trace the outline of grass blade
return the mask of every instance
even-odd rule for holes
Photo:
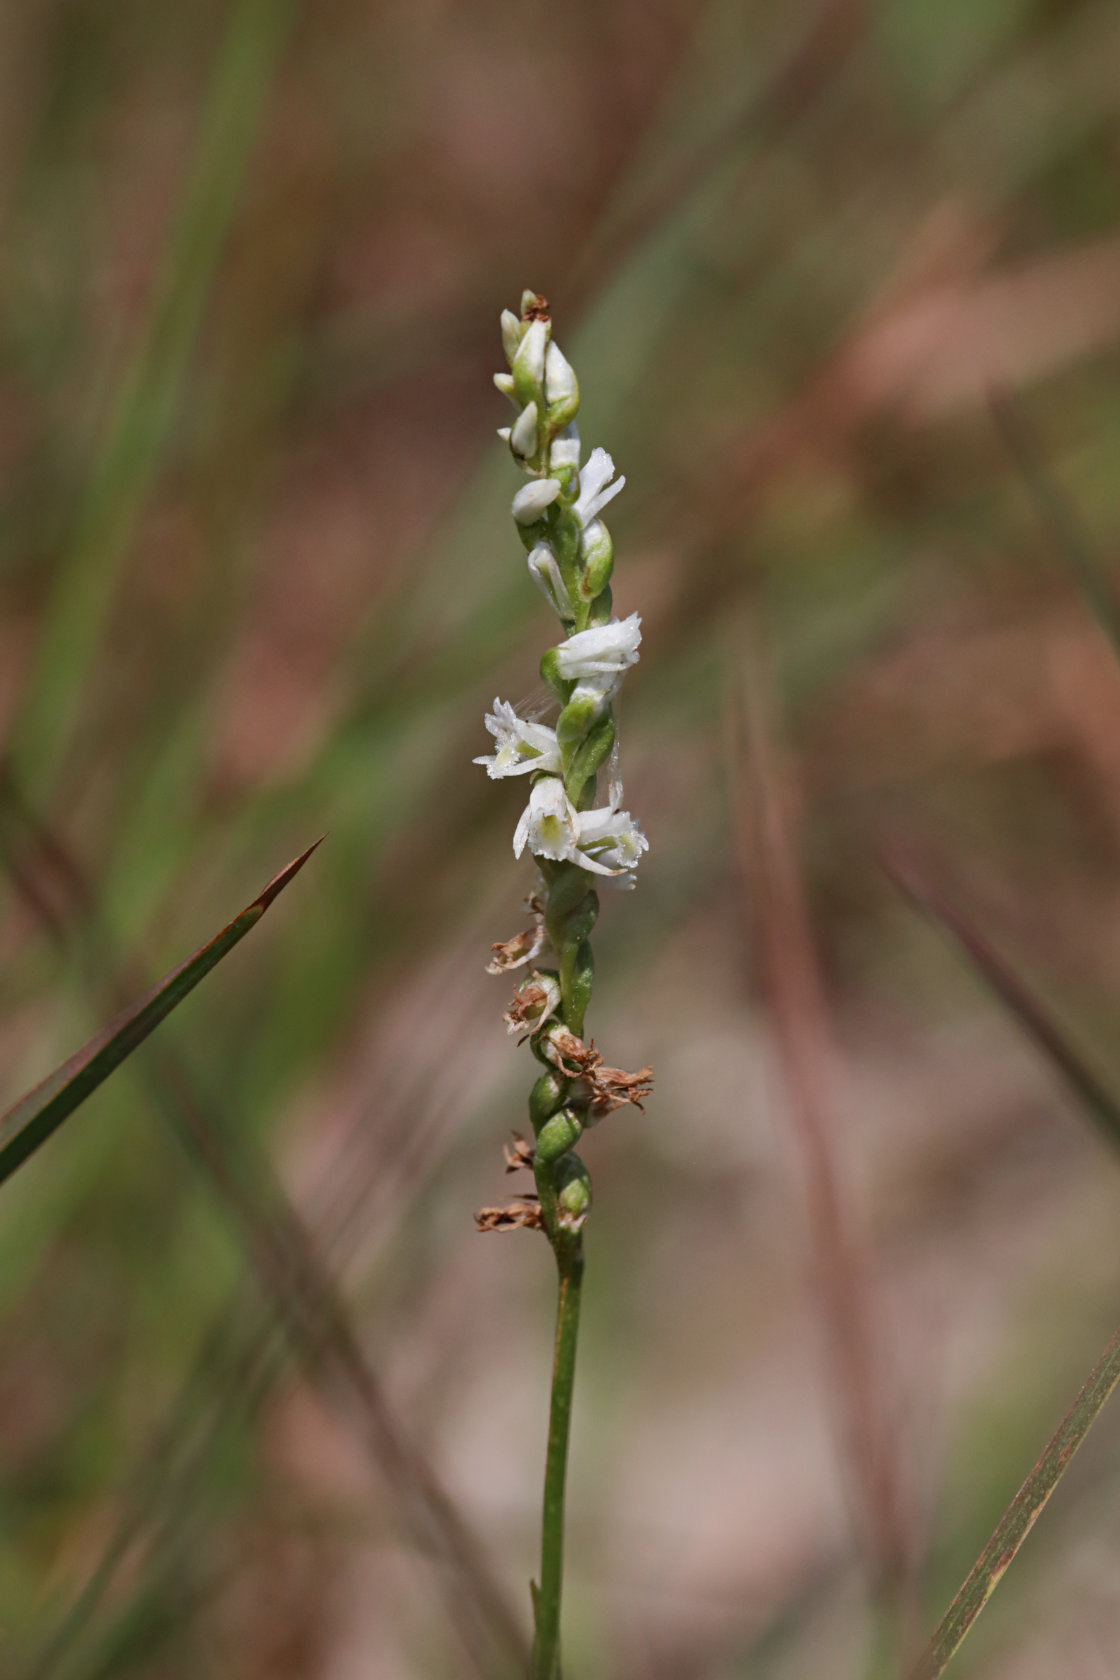
[[[0,1117],[0,1184],[9,1178],[259,921],[268,907],[300,869],[320,842],[316,842],[271,880],[260,895],[210,941],[168,975]]]
[[[918,1665],[912,1670],[910,1680],[938,1680],[945,1670],[1010,1565],[1091,1426],[1120,1379],[1120,1330],[1116,1331],[1036,1465],[1018,1491],[943,1618]]]

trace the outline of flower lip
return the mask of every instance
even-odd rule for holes
[[[577,814],[566,794],[561,780],[556,775],[545,775],[533,785],[528,803],[515,830],[513,848],[516,856],[520,857],[527,844],[532,853],[556,861],[572,860],[576,850]]]

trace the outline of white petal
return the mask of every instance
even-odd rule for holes
[[[524,332],[524,325],[517,316],[511,310],[503,310],[501,314],[501,329],[503,345],[508,361],[512,364],[514,358],[520,345]]]
[[[556,649],[558,672],[566,681],[623,672],[640,658],[637,651],[641,641],[640,614],[634,613],[622,621],[613,618],[608,624],[591,628],[569,638]]]
[[[534,523],[557,498],[561,492],[561,486],[557,480],[549,478],[531,480],[514,495],[512,506],[513,517],[517,523],[526,525]]]
[[[610,481],[614,472],[614,461],[607,451],[597,447],[592,452],[580,475],[580,494],[573,507],[582,525],[586,526],[596,518],[602,509],[625,486],[625,478],[621,477],[612,485]]]
[[[514,374],[525,373],[534,385],[540,386],[543,382],[549,333],[548,322],[533,319],[526,327],[514,360]]]
[[[529,570],[536,584],[549,603],[561,618],[571,620],[575,615],[574,606],[562,576],[557,558],[549,545],[541,543],[535,546],[527,558]]]
[[[549,404],[565,401],[578,393],[578,386],[573,368],[555,343],[550,341],[547,351],[545,367],[546,397]]]
[[[531,402],[524,408],[512,429],[510,439],[511,446],[515,453],[524,458],[536,453],[537,441],[538,409],[536,402]]]

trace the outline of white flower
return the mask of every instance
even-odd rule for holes
[[[493,779],[522,774],[537,770],[558,773],[561,767],[561,757],[555,731],[547,726],[520,718],[512,705],[495,697],[493,713],[485,716],[485,726],[494,738],[497,748],[493,755],[476,757],[472,762],[485,766],[489,777]]]
[[[529,802],[518,823],[513,840],[514,855],[520,858],[527,844],[534,855],[560,861],[572,859],[576,851],[577,813],[566,795],[562,781],[557,776],[542,777],[532,788]]]
[[[551,445],[550,458],[551,467],[555,471],[566,467],[579,468],[581,446],[578,429],[574,422],[570,422],[557,436]]]
[[[562,619],[569,620],[575,618],[575,610],[569,592],[562,576],[557,558],[548,544],[542,543],[535,546],[528,556],[527,561],[531,576],[548,602]]]
[[[580,493],[574,505],[574,510],[584,528],[596,519],[603,508],[621,491],[625,484],[625,477],[621,477],[612,484],[614,465],[612,457],[600,447],[595,447],[580,474]]]
[[[555,649],[557,673],[562,679],[580,681],[605,677],[614,679],[612,686],[616,686],[623,673],[639,659],[638,648],[641,641],[640,616],[635,612],[624,620],[611,619],[606,625],[593,627],[573,635]]]
[[[536,522],[561,493],[561,486],[557,480],[550,478],[537,478],[524,485],[514,496],[512,506],[513,519],[519,524],[528,525]]]
[[[611,806],[577,814],[578,839],[577,843],[583,855],[581,861],[585,867],[595,868],[598,872],[616,874],[630,871],[637,865],[642,854],[648,850],[648,841],[629,813]]]
[[[575,863],[588,871],[605,876],[628,876],[649,844],[628,813],[608,806],[589,812],[577,812],[567,797],[561,780],[556,776],[546,776],[536,783],[514,834],[513,848],[519,858],[527,845],[534,855]]]

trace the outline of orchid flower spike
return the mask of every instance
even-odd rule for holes
[[[475,1215],[482,1230],[541,1229],[554,1250],[561,1284],[546,1487],[562,1490],[546,1507],[539,1588],[534,1588],[533,1674],[558,1680],[564,1470],[583,1262],[581,1233],[592,1206],[590,1174],[574,1148],[584,1132],[615,1109],[642,1102],[650,1087],[652,1071],[607,1067],[592,1041],[584,1041],[584,1021],[595,975],[590,939],[599,912],[598,883],[631,887],[649,842],[623,803],[613,702],[627,671],[638,661],[642,632],[638,612],[620,619],[612,614],[613,542],[602,515],[626,485],[607,450],[595,447],[581,466],[580,387],[574,370],[554,341],[547,301],[527,290],[518,313],[503,311],[500,331],[508,369],[495,375],[494,384],[516,413],[498,432],[525,481],[512,500],[512,516],[532,580],[560,621],[561,639],[543,653],[540,669],[560,708],[553,724],[524,717],[499,698],[484,720],[495,750],[475,759],[492,779],[529,775],[529,794],[513,834],[514,854],[532,854],[538,870],[532,927],[491,947],[490,973],[508,973],[540,959],[542,964],[520,982],[504,1017],[509,1032],[528,1039],[542,1068],[529,1097],[534,1146],[521,1144],[507,1165],[532,1168],[537,1194]],[[600,775],[607,782],[607,804],[598,803]]]

